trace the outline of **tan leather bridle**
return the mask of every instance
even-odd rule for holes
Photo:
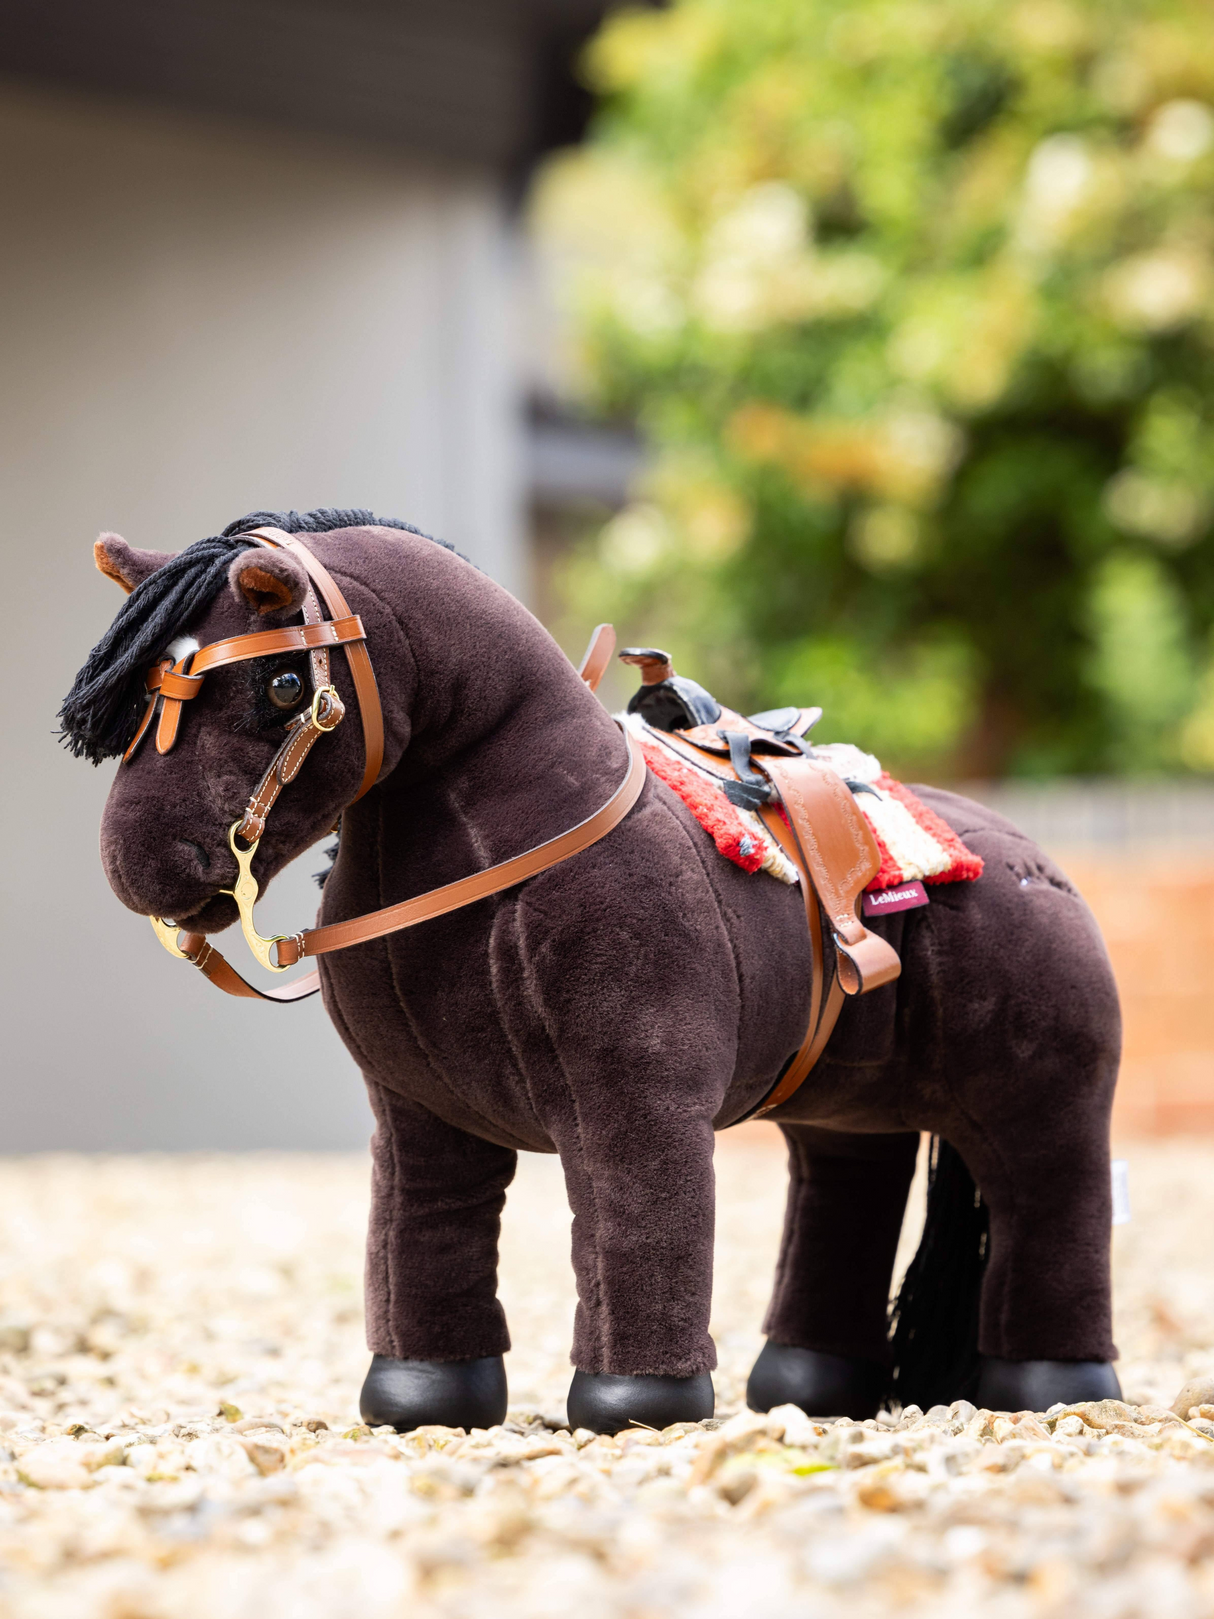
[[[176,663],[165,658],[148,673],[148,707],[124,760],[132,759],[159,709],[155,749],[165,755],[175,745],[183,704],[199,694],[207,671],[239,662],[297,651],[308,651],[313,690],[312,707],[289,725],[286,738],[255,788],[244,811],[229,829],[229,846],[237,861],[238,880],[229,893],[236,901],[246,942],[262,967],[283,973],[306,956],[315,957],[396,932],[512,887],[592,845],[619,824],[639,796],[647,773],[643,756],[625,735],[630,763],[622,784],[598,811],[569,830],[513,858],[399,904],[339,923],[266,939],[257,932],[252,915],[260,888],[250,869],[269,813],[283,787],[294,780],[315,743],[342,722],[346,709],[330,680],[329,647],[342,646],[349,663],[363,725],[366,763],[355,803],[374,785],[382,766],[384,737],[382,710],[361,619],[353,614],[329,572],[299,537],[268,527],[249,531],[249,541],[291,551],[304,566],[310,579],[302,608],[305,624],[232,637],[185,653]],[[290,1003],[318,992],[320,975],[313,971],[281,989],[263,991],[246,982],[205,938],[161,918],[148,919],[168,952],[193,963],[217,987],[234,996]],[[579,673],[595,690],[611,656],[615,637],[609,626],[597,627]],[[327,622],[320,613],[317,588],[332,616]]]

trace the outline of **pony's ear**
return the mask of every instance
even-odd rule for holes
[[[230,587],[240,602],[262,615],[295,611],[302,606],[308,586],[307,576],[302,566],[286,551],[266,548],[256,548],[239,554],[232,563],[229,572]]]
[[[114,533],[103,532],[94,543],[94,559],[96,567],[101,573],[115,582],[128,594],[154,572],[171,560],[172,553],[136,549],[129,546],[122,537]]]

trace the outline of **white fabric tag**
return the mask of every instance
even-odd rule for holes
[[[1129,1190],[1128,1161],[1124,1159],[1113,1159],[1111,1163],[1112,1209],[1112,1225],[1117,1226],[1129,1223],[1131,1219],[1131,1210]]]

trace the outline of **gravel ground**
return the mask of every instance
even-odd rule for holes
[[[0,1615],[5,1619],[536,1619],[864,1619],[870,1615],[1203,1619],[1214,1611],[1214,1405],[1184,1423],[1166,1412],[1186,1379],[1214,1375],[1214,1144],[1130,1146],[1134,1222],[1116,1232],[1121,1369],[1127,1402],[1007,1417],[961,1406],[863,1424],[811,1422],[792,1408],[756,1418],[742,1406],[777,1237],[784,1180],[781,1153],[760,1127],[719,1152],[716,1422],[605,1439],[562,1430],[572,1292],[567,1262],[568,1218],[555,1162],[525,1159],[506,1214],[502,1288],[513,1330],[510,1420],[490,1433],[438,1429],[402,1437],[359,1425],[355,1403],[364,1368],[359,1279],[367,1166],[346,1156],[0,1160]]]

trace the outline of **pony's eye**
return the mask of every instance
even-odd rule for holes
[[[303,694],[303,684],[299,675],[292,671],[283,671],[272,676],[267,685],[267,694],[272,704],[279,709],[288,709],[298,704]]]

